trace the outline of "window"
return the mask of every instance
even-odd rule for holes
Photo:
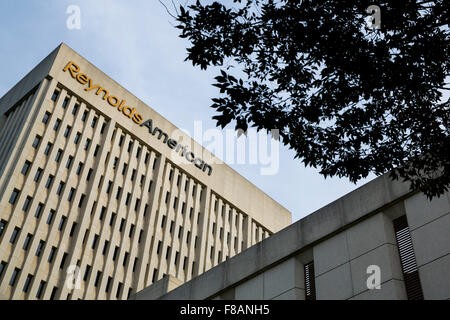
[[[128,207],[131,197],[131,193],[128,193],[126,198],[126,202],[125,205],[127,205]]]
[[[315,283],[314,262],[312,261],[304,265],[305,286],[305,300],[316,300]]]
[[[119,199],[121,192],[122,188],[119,186],[117,190],[116,197],[116,199]]]
[[[69,97],[66,97],[63,102],[62,104],[62,108],[65,109],[67,106],[69,101]]]
[[[133,272],[135,272],[138,260],[137,256],[134,261],[133,267],[132,271],[133,269]],[[1,271],[0,274],[1,276]]]
[[[79,208],[82,208],[83,203],[85,198],[85,194],[82,194],[80,197],[80,199],[78,205]]]
[[[41,137],[37,135],[34,140],[32,145],[33,149],[34,147],[36,150],[41,140]]]
[[[180,226],[178,232],[178,238],[181,238],[182,232],[182,226]]]
[[[50,175],[49,176],[46,183],[45,187],[48,189],[50,188],[53,180],[54,176]]]
[[[40,240],[38,245],[37,248],[37,249],[35,254],[38,258],[43,250],[43,246],[44,248],[45,242],[42,240]]]
[[[98,239],[98,235],[94,235],[94,239],[92,245],[92,249],[95,249],[96,247],[96,246]]]
[[[90,265],[87,265],[85,271],[84,275],[83,280],[86,281],[89,275],[89,274],[91,267]]]
[[[28,290],[31,282],[33,278],[33,275],[29,274],[28,274],[23,288],[23,292],[25,292],[25,294]]]
[[[40,299],[42,295],[42,293],[44,290],[46,283],[45,281],[41,281],[38,288],[36,295],[36,298]]]
[[[148,185],[148,191],[149,193],[152,188],[153,180],[150,180],[150,183]]]
[[[64,253],[61,261],[60,268],[61,269],[63,269],[64,268],[65,262],[67,258],[68,254],[66,253]]]
[[[49,254],[48,261],[50,263],[52,263],[54,257],[57,249],[56,247],[52,247]]]
[[[66,164],[66,168],[69,169],[71,165],[74,158],[71,156],[69,156]]]
[[[173,208],[176,209],[177,205],[178,199],[176,196],[174,199]]]
[[[25,212],[27,212],[30,204],[32,200],[32,198],[28,196],[27,197],[25,200],[22,210]]]
[[[34,179],[35,182],[38,182],[40,177],[43,170],[40,168],[39,167],[36,171],[36,173]]]
[[[100,148],[99,144],[98,146],[97,144],[96,147],[94,151],[94,157],[96,157]]]
[[[134,210],[137,211],[140,201],[141,200],[137,198],[135,204]]]
[[[108,225],[112,226],[115,219],[116,214],[114,213],[112,213],[110,221],[110,224]]]
[[[63,150],[59,149],[56,155],[55,160],[57,162],[59,162],[63,152]]]
[[[112,281],[112,277],[108,277],[108,280],[106,285],[105,292],[108,293],[110,288],[110,285]]]
[[[68,199],[66,199],[70,202],[72,201],[74,193],[75,193],[75,189],[73,188],[71,188],[68,195]]]
[[[164,216],[162,216],[161,224],[161,228],[164,228],[165,220],[166,217]]]
[[[9,284],[10,286],[14,286],[14,285],[16,281],[17,277],[19,274],[21,270],[19,268],[15,268],[11,277]]]
[[[47,224],[51,224],[51,223],[56,212],[52,209],[51,209],[47,220]]]
[[[23,246],[23,250],[26,250],[24,251],[28,250],[28,248],[33,236],[31,234],[27,234],[27,235],[24,242]]]
[[[157,254],[161,253],[160,252],[161,246],[161,241],[158,242],[157,250]]]
[[[3,273],[3,270],[6,268],[7,264],[6,262],[2,261],[1,260],[0,267],[0,279]]]
[[[134,181],[135,176],[136,172],[136,171],[137,170],[133,169],[131,177],[131,181]]]
[[[94,117],[92,120],[91,125],[92,128],[95,128],[98,118]]]
[[[87,150],[90,144],[90,141],[92,141],[88,138],[87,138],[84,146],[84,150]]]
[[[120,296],[121,291],[122,287],[122,283],[119,282],[118,285],[116,294],[116,298],[119,298]]]
[[[100,133],[103,134],[106,127],[106,123],[104,122],[102,125]]]
[[[152,277],[152,283],[154,283],[155,282],[157,273],[157,269],[154,269],[154,271]]]
[[[138,147],[136,154],[136,158],[139,158],[141,151],[141,147]]]
[[[52,291],[50,298],[50,300],[55,300],[56,295],[58,288],[55,286]]]
[[[19,195],[20,191],[16,189],[14,189],[9,200],[10,205],[11,204],[14,204],[16,200],[18,195]]]
[[[130,152],[131,151],[133,142],[131,140],[129,143],[127,152]]]
[[[60,222],[59,227],[58,225],[58,229],[60,232],[63,228],[65,224],[65,222],[67,218],[64,216],[62,216]]]
[[[109,181],[108,184],[106,191],[107,194],[109,194],[112,187],[112,181]]]
[[[181,174],[179,174],[177,178],[177,186],[179,186],[181,179]]]
[[[81,161],[78,165],[76,172],[77,175],[80,175],[83,165],[83,164]]]
[[[167,204],[169,200],[170,192],[167,191],[165,201],[166,205]]]
[[[117,245],[114,250],[114,251],[113,255],[112,260],[115,261],[117,257],[117,255],[119,248]]]
[[[75,115],[76,114],[78,109],[80,105],[79,104],[75,104],[72,110],[72,115]]]
[[[134,230],[134,226],[133,223],[130,227],[129,234],[129,238],[131,238]]]
[[[123,230],[124,224],[125,224],[125,220],[123,217],[121,220],[119,231],[120,232],[124,231]]]
[[[85,121],[88,114],[88,112],[89,111],[85,110],[82,116],[81,120],[84,122]]]
[[[72,237],[74,233],[77,226],[77,223],[75,222],[73,222],[71,230],[69,236]]]
[[[13,231],[10,239],[10,243],[14,244],[20,231],[20,228],[16,227],[15,227]]]
[[[61,181],[58,187],[56,194],[59,195],[60,195],[64,186],[64,182]]]
[[[41,214],[42,210],[44,206],[44,204],[40,203],[39,203],[36,209],[35,213],[34,217],[35,215],[35,218],[39,218]]]
[[[170,182],[173,176],[173,169],[171,169],[169,175],[169,180]]]
[[[71,128],[69,125],[68,125],[65,130],[64,134],[64,138],[65,136],[67,138],[70,132]]]
[[[57,119],[55,122],[53,129],[55,131],[57,131],[58,130],[61,123],[61,120]]]
[[[104,246],[103,249],[102,254],[105,255],[109,244],[109,241],[105,240]]]
[[[3,220],[0,220],[0,238],[3,233],[4,229],[6,229],[7,221]]]
[[[99,220],[103,220],[104,215],[106,211],[106,207],[103,206],[101,209],[100,216],[99,215]]]
[[[74,140],[74,144],[77,144],[79,142],[81,135],[79,132],[77,132]]]
[[[141,229],[139,234],[138,243],[140,243],[142,238],[143,230]]]
[[[144,163],[147,164],[148,163],[149,155],[151,155],[147,152],[145,156],[145,158]]]
[[[96,287],[98,286],[102,273],[103,272],[98,271],[96,277],[94,285]]]
[[[57,90],[55,90],[51,98],[52,101],[56,101],[59,94],[59,91]]]
[[[127,165],[126,163],[123,164],[122,175],[124,175],[126,171]]]
[[[26,160],[22,169],[21,172],[23,175],[27,175],[30,165],[31,167],[31,162],[27,161]]]
[[[169,246],[168,245],[166,252],[165,260],[166,259],[168,259],[170,254],[171,247]]]
[[[90,168],[87,175],[86,180],[87,181],[89,181],[93,170],[91,169],[93,168]]]
[[[46,147],[44,151],[44,155],[48,155],[49,154],[52,147],[52,144],[49,142]]]
[[[392,221],[393,222],[395,235],[397,243],[403,275],[407,297],[408,300],[423,300],[424,298],[416,261],[415,255],[410,233],[406,215],[404,215]]]

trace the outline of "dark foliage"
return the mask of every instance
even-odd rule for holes
[[[225,4],[212,1],[181,7],[177,17],[182,38],[188,38],[191,44],[186,59],[204,69],[210,66],[221,66],[222,70],[214,85],[220,88],[220,95],[213,100],[212,107],[217,110],[217,125],[223,127],[232,122],[245,131],[250,126],[262,130],[279,129],[281,140],[296,152],[296,156],[308,166],[319,167],[324,176],[348,177],[353,183],[372,172],[378,175],[389,172],[393,178],[409,181],[412,189],[420,189],[430,198],[446,191],[450,185],[450,100],[443,93],[448,91],[450,59],[449,30],[450,0],[423,1],[384,0],[377,3],[366,1],[332,0],[275,1],[267,0],[234,0]],[[366,7],[376,3],[381,9],[381,29],[368,29]]]

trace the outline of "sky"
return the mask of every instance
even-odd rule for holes
[[[212,85],[218,70],[201,70],[185,60],[188,41],[179,37],[179,30],[174,27],[175,23],[158,0],[77,0],[1,0],[0,8],[0,97],[4,95],[7,91],[62,42],[68,45],[176,126],[193,134],[195,125],[200,121],[203,131],[215,128],[214,109],[210,108],[212,98],[218,95],[218,89]],[[278,169],[273,175],[261,175],[261,169],[265,165],[248,163],[242,164],[231,161],[227,164],[290,211],[294,222],[335,200],[374,178],[373,174],[354,185],[345,178],[322,178],[317,169],[304,167],[299,159],[294,159],[294,152],[280,144]],[[66,22],[74,12],[66,13],[71,4],[80,7],[80,29],[69,29]],[[169,0],[162,0],[169,5]]]

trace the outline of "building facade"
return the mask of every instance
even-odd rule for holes
[[[171,275],[183,283],[255,244],[290,224],[291,216],[288,211],[184,134],[169,122],[66,45],[62,43],[0,100],[0,299],[125,299],[167,275]]]
[[[392,300],[435,299],[446,300],[450,298],[450,193],[445,194],[430,201],[420,192],[411,192],[407,183],[393,181],[386,175],[377,178],[352,192],[300,220],[183,285],[169,276],[130,297],[134,299],[217,299],[238,300],[246,299],[277,300],[320,300],[327,299],[344,300],[349,299],[362,300],[383,299]]]

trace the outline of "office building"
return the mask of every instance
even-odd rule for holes
[[[291,224],[291,215],[288,211],[225,164],[218,163],[211,154],[161,116],[66,45],[61,44],[27,75],[0,99],[0,299],[125,299],[167,275],[171,275],[183,282],[187,281]]]

